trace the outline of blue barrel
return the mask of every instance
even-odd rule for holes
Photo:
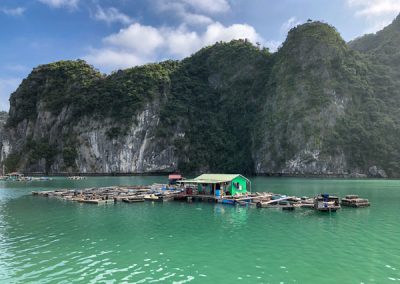
[[[215,195],[216,197],[220,197],[220,190],[218,189],[215,190]]]

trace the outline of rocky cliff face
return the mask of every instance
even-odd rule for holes
[[[159,104],[156,102],[145,105],[144,109],[137,114],[134,120],[135,122],[130,125],[126,134],[121,137],[110,138],[107,133],[111,128],[119,126],[115,122],[95,121],[86,118],[74,126],[74,132],[79,133],[77,136],[78,144],[76,164],[79,171],[85,173],[89,172],[106,173],[143,173],[166,172],[174,171],[177,167],[177,160],[174,154],[174,148],[170,145],[165,145],[155,137],[155,132],[159,119]],[[61,171],[54,167],[53,171]]]
[[[16,169],[32,172],[138,173],[182,171],[187,172],[240,172],[249,174],[330,175],[362,177],[400,177],[399,118],[400,97],[397,71],[378,58],[380,46],[361,48],[362,41],[346,44],[334,28],[319,22],[311,22],[292,29],[282,47],[275,53],[260,49],[245,41],[233,41],[229,43],[219,43],[203,49],[181,62],[170,61],[119,71],[107,76],[102,75],[82,61],[58,62],[36,68],[11,97],[10,115],[3,134],[2,159],[8,170]],[[398,28],[394,22],[388,29],[393,35]],[[391,44],[388,38],[385,48]]]
[[[4,127],[8,118],[8,113],[6,112],[0,112],[0,163],[3,164],[4,162],[4,160],[10,151],[9,146],[8,139],[5,132]],[[2,168],[1,173],[4,174],[3,169]]]
[[[175,170],[177,166],[177,161],[172,146],[166,145],[155,137],[157,127],[159,123],[160,101],[161,94],[155,94],[153,98],[142,103],[139,109],[133,113],[128,110],[120,109],[124,114],[99,116],[95,110],[89,110],[78,116],[77,111],[83,105],[70,100],[64,96],[61,106],[52,97],[55,89],[67,97],[69,90],[62,91],[62,88],[69,88],[73,84],[79,90],[83,84],[82,75],[78,80],[67,76],[60,80],[71,81],[60,88],[58,81],[53,79],[54,73],[63,68],[68,69],[71,74],[88,67],[84,62],[64,62],[59,66],[43,66],[34,70],[13,95],[11,99],[10,117],[5,131],[6,136],[3,140],[3,158],[9,156],[5,163],[8,168],[14,168],[29,172],[50,172],[54,173],[69,172],[96,173],[134,173],[167,172]],[[90,66],[87,73],[95,74],[94,83],[100,85],[105,78],[94,73]],[[104,107],[104,112],[115,111]],[[29,102],[30,107],[22,108],[20,104],[27,106]],[[51,90],[50,94],[46,94],[47,90]],[[36,98],[31,98],[33,92]],[[65,72],[61,72],[64,77]],[[126,112],[129,116],[125,117]]]
[[[159,118],[159,105],[156,101],[145,105],[143,110],[136,115],[124,135],[120,137],[110,137],[109,131],[120,125],[111,119],[99,120],[87,117],[83,117],[72,125],[68,125],[68,108],[64,108],[59,115],[54,115],[47,111],[43,110],[43,106],[38,106],[38,115],[35,121],[24,120],[15,128],[8,130],[9,138],[3,142],[3,151],[7,154],[21,146],[22,152],[27,154],[21,156],[19,164],[24,166],[24,170],[30,172],[51,172],[60,173],[65,171],[88,173],[138,173],[172,171],[177,168],[177,161],[171,146],[165,146],[155,138],[155,131]],[[47,150],[49,145],[54,145],[54,154],[50,158],[46,152],[36,160],[32,160],[32,151],[37,151],[38,143],[44,143]],[[73,150],[73,161],[65,161],[65,149],[69,148],[70,142],[64,137],[73,137],[74,141]],[[39,141],[34,144],[30,141]]]
[[[270,129],[263,133],[263,141],[255,156],[257,173],[281,172],[287,174],[345,174],[348,167],[344,153],[340,151],[336,153],[327,154],[325,141],[340,118],[344,116],[345,110],[351,98],[347,94],[348,90],[339,90],[341,77],[344,72],[346,58],[350,56],[350,51],[337,32],[331,27],[317,23],[310,23],[289,31],[287,39],[276,56],[275,62],[270,81],[274,87],[270,89],[263,113],[264,129]]]

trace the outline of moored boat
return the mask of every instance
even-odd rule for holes
[[[257,208],[280,208],[283,210],[293,210],[296,208],[293,204],[297,203],[297,199],[293,197],[289,197],[285,195],[283,195],[279,197],[281,198],[274,199],[267,201],[258,201],[256,204]]]
[[[148,195],[144,195],[144,200],[147,201],[153,201],[160,202],[164,201],[157,195],[153,194],[146,194]]]
[[[70,176],[68,177],[67,178],[67,179],[74,180],[83,180],[87,178],[83,176]]]
[[[130,197],[124,198],[123,197],[122,202],[128,203],[132,203],[143,202],[145,201],[144,197],[140,196],[141,197]]]
[[[167,195],[163,195],[159,196],[160,201],[164,202],[166,201],[170,201],[174,199],[174,195],[173,194],[169,194]]]
[[[95,204],[99,205],[113,203],[115,202],[112,200],[95,199],[79,199],[78,202],[90,204]]]
[[[338,197],[330,195],[326,193],[318,195],[314,199],[314,209],[318,211],[325,212],[334,212],[341,208],[340,203],[340,201]]]
[[[220,203],[224,204],[235,205],[236,201],[234,199],[230,198],[222,198],[221,200],[220,198]]]

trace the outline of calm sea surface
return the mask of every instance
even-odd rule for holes
[[[45,190],[61,188],[80,188],[96,186],[146,184],[165,181],[165,177],[94,177],[79,181],[69,181],[61,177],[49,182],[18,183],[14,182],[0,182],[0,283],[7,283],[242,283],[400,283],[400,181],[390,180],[347,180],[325,179],[267,178],[258,177],[252,179],[253,191],[268,191],[300,196],[312,196],[322,192],[334,193],[341,196],[352,193],[371,199],[371,208],[357,209],[344,208],[336,213],[324,214],[304,209],[289,212],[273,209],[242,208],[219,204],[178,202],[101,205],[80,204],[30,195],[32,190]]]

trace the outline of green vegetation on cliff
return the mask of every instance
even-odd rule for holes
[[[75,105],[81,106],[79,112],[84,113],[93,113],[97,116],[102,117],[110,117],[116,120],[130,121],[135,114],[144,107],[145,104],[154,100],[161,100],[165,97],[170,87],[170,75],[177,67],[179,63],[176,61],[166,61],[158,64],[149,64],[124,70],[120,70],[113,73],[94,85],[88,93],[88,97]]]
[[[400,137],[400,116],[398,112],[400,106],[400,15],[393,22],[393,23],[377,33],[364,36],[349,43],[350,47],[361,52],[358,60],[365,62],[365,67],[364,83],[359,91],[359,96],[347,111],[347,115],[338,126],[339,133],[348,134],[347,138],[342,143],[353,158],[353,166],[380,164],[390,176],[400,176],[400,148],[398,144]]]
[[[8,121],[8,126],[15,126],[24,119],[35,119],[38,114],[39,103],[45,104],[45,109],[57,114],[65,107],[71,104],[79,104],[88,92],[88,90],[93,83],[103,77],[99,72],[95,71],[92,67],[81,60],[75,61],[61,61],[37,67],[31,73],[21,84],[17,90],[10,98],[10,117]]]
[[[37,67],[32,72],[22,83],[18,89],[10,98],[11,114],[8,124],[13,127],[24,119],[36,119],[39,104],[43,102],[43,109],[57,115],[66,108],[71,121],[79,119],[83,116],[95,115],[99,117],[110,117],[116,119],[130,119],[139,109],[143,108],[143,104],[153,100],[158,95],[164,93],[169,86],[169,75],[179,63],[175,61],[168,61],[157,64],[150,64],[115,72],[108,76],[102,75],[81,59],[76,61],[61,61]]]
[[[150,104],[157,105],[155,136],[151,138],[157,150],[173,145],[178,162],[177,169],[186,172],[204,171],[223,172],[264,173],[344,174],[361,173],[374,175],[370,169],[382,169],[392,176],[400,176],[400,148],[398,144],[400,137],[400,86],[398,62],[400,62],[400,20],[396,19],[391,25],[375,35],[370,35],[346,44],[333,26],[318,22],[310,22],[292,29],[282,47],[275,53],[259,48],[244,40],[235,40],[228,43],[216,43],[181,61],[168,61],[117,71],[106,77],[81,60],[57,62],[35,68],[10,99],[11,106],[8,130],[17,137],[16,126],[31,128],[21,123],[25,120],[32,123],[46,117],[45,111],[63,121],[60,137],[68,137],[57,144],[29,133],[29,137],[36,137],[27,157],[21,152],[28,143],[24,137],[15,138],[14,156],[10,156],[10,164],[14,164],[18,157],[33,164],[45,159],[47,168],[56,157],[62,157],[64,168],[76,168],[80,154],[77,150],[80,133],[72,128],[85,117],[94,121],[107,121],[112,124],[104,133],[111,144],[128,135],[127,128],[138,123],[135,118]],[[146,128],[141,130],[145,140],[148,144]]]
[[[393,68],[396,72],[400,72],[400,48],[399,50],[400,42],[400,14],[390,25],[386,27],[382,30],[374,34],[368,34],[352,41],[348,43],[350,47],[361,52],[365,55],[376,64],[376,63],[380,62],[383,66]]]
[[[216,172],[220,171],[253,173],[254,166],[251,151],[253,144],[253,124],[256,119],[259,103],[262,98],[261,93],[268,76],[270,55],[267,50],[261,51],[250,43],[246,41],[239,40],[228,43],[218,43],[211,47],[204,48],[191,57],[184,60],[179,68],[171,75],[171,94],[161,113],[161,123],[160,128],[166,138],[177,128],[184,130],[184,137],[178,137],[173,142],[176,146],[181,170],[187,172],[202,170]]]

